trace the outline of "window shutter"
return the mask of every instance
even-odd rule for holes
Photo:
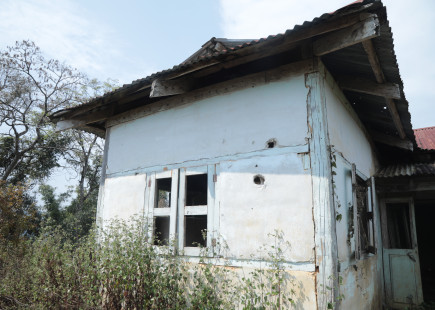
[[[355,250],[355,259],[358,260],[360,259],[361,253],[359,235],[358,207],[357,202],[357,184],[356,165],[352,163],[352,187],[353,219],[354,238]]]

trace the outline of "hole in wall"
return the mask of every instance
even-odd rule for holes
[[[269,139],[266,143],[266,147],[269,148],[273,148],[275,147],[277,143],[276,139]]]
[[[261,175],[255,175],[253,179],[253,182],[258,185],[263,185],[265,181],[265,178]]]

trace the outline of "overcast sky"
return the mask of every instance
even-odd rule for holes
[[[169,68],[181,62],[212,37],[241,38],[258,38],[279,33],[327,12],[331,12],[353,1],[350,0],[222,0],[218,1],[194,0],[173,1],[167,0],[154,1],[134,0],[113,1],[101,0],[0,0],[0,49],[18,40],[31,39],[50,57],[62,60],[94,77],[104,80],[108,78],[117,79],[121,84],[128,83],[158,71]],[[435,0],[418,0],[413,2],[402,0],[384,0],[393,33],[397,58],[411,112],[413,127],[417,128],[435,125],[435,105],[432,101],[435,97],[435,63],[432,58],[433,44],[433,32],[435,28]]]

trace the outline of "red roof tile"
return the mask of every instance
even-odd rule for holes
[[[435,126],[431,127],[429,127],[417,129],[414,130],[414,132],[416,139],[417,144],[420,149],[433,150],[435,150]]]

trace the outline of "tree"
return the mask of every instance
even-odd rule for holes
[[[25,186],[18,184],[14,185],[12,184],[8,184],[4,181],[0,181],[0,248],[7,243],[17,244],[27,235],[32,234],[33,230],[36,229],[38,218],[38,213],[33,203],[26,202]]]
[[[57,157],[61,152],[67,141],[63,135],[54,133],[53,126],[47,117],[54,111],[73,106],[78,103],[81,98],[83,86],[87,84],[87,79],[83,74],[56,60],[46,60],[40,50],[32,41],[22,41],[0,53],[0,103],[2,107],[0,111],[0,126],[3,131],[0,135],[0,143],[3,147],[0,156],[0,179],[14,181],[23,179],[23,173],[35,178],[44,178],[57,163]]]
[[[71,192],[67,192],[56,195],[55,188],[48,185],[44,185],[40,186],[39,191],[42,196],[46,217],[51,218],[53,224],[61,226],[65,231],[71,240],[75,240],[87,234],[95,221],[96,210],[103,149],[102,140],[96,136],[82,131],[73,130],[68,133],[71,139],[71,143],[64,151],[63,156],[66,160],[66,164],[65,168],[77,174],[78,182],[73,194]]]
[[[40,183],[47,179],[55,167],[64,167],[77,173],[78,181],[74,196],[69,192],[56,196],[55,189],[48,186],[40,186],[45,212],[44,218],[50,217],[55,222],[70,230],[75,229],[79,235],[86,234],[94,221],[98,191],[102,149],[102,140],[92,134],[76,130],[59,133],[55,131],[54,126],[48,118],[54,112],[77,105],[114,88],[114,81],[101,82],[89,79],[83,74],[59,61],[45,58],[38,47],[32,41],[22,41],[0,52],[0,179],[7,184],[31,184]],[[23,203],[30,200],[28,190]],[[65,207],[61,205],[70,201],[69,205]]]
[[[95,221],[96,210],[102,161],[103,145],[103,141],[96,136],[82,131],[74,130],[70,133],[72,137],[72,142],[70,146],[63,156],[65,157],[67,163],[78,172],[79,180],[76,190],[76,197],[68,208],[68,213],[74,215],[75,219],[78,220],[80,230],[77,235],[83,235],[87,233]]]

